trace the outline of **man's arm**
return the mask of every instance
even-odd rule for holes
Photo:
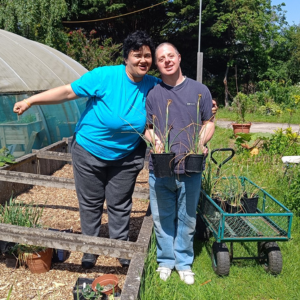
[[[204,121],[201,129],[199,135],[200,136],[199,141],[199,146],[198,146],[202,151],[202,153],[207,154],[207,148],[204,146],[206,145],[208,141],[210,141],[213,135],[215,130],[215,126],[214,122],[210,121]]]
[[[22,101],[17,102],[14,106],[13,111],[19,115],[21,115],[28,109],[33,105],[59,104],[60,103],[78,98],[78,97],[74,92],[70,84],[55,88],[49,90],[32,96]]]

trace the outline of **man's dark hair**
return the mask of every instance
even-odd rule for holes
[[[143,46],[148,46],[150,49],[153,59],[155,52],[155,48],[151,38],[146,32],[138,30],[128,35],[123,44],[123,55],[124,59],[128,59],[129,52],[132,50],[138,50]]]

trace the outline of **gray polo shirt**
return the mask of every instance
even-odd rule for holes
[[[196,125],[197,121],[197,105],[199,94],[202,95],[200,102],[199,117],[199,125],[201,125],[203,121],[208,121],[212,116],[212,98],[209,89],[204,85],[196,81],[189,78],[186,78],[182,83],[174,87],[168,85],[162,82],[154,87],[148,94],[146,102],[147,118],[148,124],[152,125],[154,115],[156,134],[160,137],[161,141],[165,139],[160,135],[165,135],[166,119],[166,111],[168,100],[169,99],[173,100],[169,107],[169,113],[168,128],[170,128],[169,141],[171,145],[171,151],[175,153],[175,174],[181,174],[185,173],[184,166],[182,159],[192,146],[196,130],[200,131],[201,127]],[[152,162],[150,156],[149,161],[149,169],[153,170]]]

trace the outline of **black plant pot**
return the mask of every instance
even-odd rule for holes
[[[6,253],[14,246],[15,246],[16,243],[12,242],[4,241],[0,240],[0,252],[4,254],[5,253]]]
[[[168,177],[170,177],[175,173],[173,172],[174,168],[175,153],[170,152],[172,153],[163,153],[157,154],[151,153],[154,175],[159,178]]]
[[[258,202],[258,196],[250,198],[248,198],[245,196],[244,196],[241,201],[246,213],[256,213]]]
[[[233,205],[227,202],[226,208],[226,212],[229,213],[243,213],[243,209],[242,209],[241,205]]]
[[[190,154],[185,157],[185,170],[186,172],[201,173],[203,170],[204,154]]]
[[[225,200],[221,200],[218,198],[213,198],[214,202],[225,212],[227,211],[227,201]]]
[[[87,278],[83,278],[79,277],[76,282],[75,286],[73,288],[73,299],[76,300],[83,300],[85,299],[82,294],[83,285],[85,282],[88,286],[89,283],[91,285],[94,280],[95,279]],[[78,291],[78,295],[77,293]]]
[[[19,266],[18,260],[15,255],[11,254],[5,254],[5,263],[7,268],[18,268]]]

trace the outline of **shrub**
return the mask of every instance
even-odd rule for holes
[[[108,38],[100,42],[100,38],[96,38],[95,36],[97,32],[94,30],[90,31],[90,33],[86,33],[83,29],[79,29],[75,31],[70,31],[68,35],[69,42],[67,44],[67,55],[68,55],[81,64],[89,70],[91,70],[99,66],[114,65],[120,64],[122,62],[121,51],[122,44],[114,44],[111,38]]]
[[[285,189],[284,198],[284,205],[291,210],[298,216],[300,215],[300,188],[299,190],[300,182],[300,166],[293,166],[293,168],[287,171],[287,188]]]
[[[265,152],[270,155],[300,155],[300,137],[299,132],[293,132],[291,128],[290,127],[286,129],[285,130],[281,129],[276,130],[274,134],[263,144],[263,148]]]

